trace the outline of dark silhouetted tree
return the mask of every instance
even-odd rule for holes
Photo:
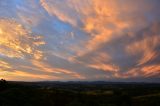
[[[0,91],[5,90],[7,87],[7,81],[5,79],[1,79],[0,82]]]

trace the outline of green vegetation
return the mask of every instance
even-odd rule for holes
[[[160,106],[160,85],[158,84],[133,83],[122,83],[90,82],[38,82],[6,82],[5,80],[1,80],[0,83],[0,106]]]

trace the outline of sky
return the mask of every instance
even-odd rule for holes
[[[160,0],[0,0],[0,78],[3,78],[7,80],[18,81],[139,81],[160,82],[160,6]]]

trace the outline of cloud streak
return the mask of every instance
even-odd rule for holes
[[[12,2],[7,0],[5,1],[0,1],[0,64],[0,75],[6,78],[13,80],[68,80],[118,80],[118,81],[122,80],[131,81],[134,79],[143,79],[144,82],[148,77],[151,80],[157,79],[156,81],[160,80],[159,68],[160,60],[158,57],[160,56],[160,42],[159,44],[160,36],[160,12],[158,11],[160,3],[158,0],[120,0],[116,1],[110,0],[36,0],[30,1],[12,0]]]
[[[8,56],[6,57],[25,58],[27,56],[32,57],[38,59],[42,58],[42,51],[38,50],[38,48],[37,47],[46,43],[41,40],[41,36],[36,36],[32,35],[32,34],[29,30],[25,29],[22,25],[13,20],[9,19],[0,19],[0,53],[3,55]]]

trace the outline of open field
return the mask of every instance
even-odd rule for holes
[[[0,106],[160,106],[160,84],[144,83],[133,83],[111,82],[7,82],[4,84],[1,83],[0,100]]]

